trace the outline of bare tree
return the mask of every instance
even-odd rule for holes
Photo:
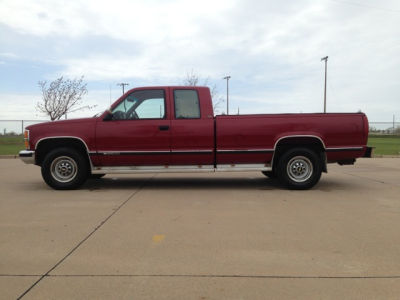
[[[199,81],[199,76],[197,74],[196,75],[192,69],[191,72],[187,72],[186,76],[183,81],[183,85],[188,86],[197,86]]]
[[[83,75],[81,78],[72,80],[61,77],[49,83],[46,81],[39,81],[39,86],[42,91],[42,102],[37,102],[37,110],[49,116],[52,121],[58,120],[69,112],[73,112],[85,109],[91,109],[96,106],[80,106],[82,102],[81,100],[84,95],[87,94],[87,84],[83,82]]]
[[[212,98],[214,114],[218,114],[216,113],[219,112],[219,107],[224,101],[224,100],[218,93],[218,92],[216,84],[211,85],[209,82],[209,77],[204,80],[202,85],[204,86],[208,86],[210,89],[211,98]],[[186,74],[186,76],[183,81],[183,85],[188,86],[196,86],[199,84],[200,80],[199,75],[193,72],[195,71],[191,70],[191,72]]]

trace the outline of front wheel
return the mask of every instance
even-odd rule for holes
[[[41,169],[42,177],[49,186],[55,189],[62,190],[76,189],[84,183],[87,179],[89,170],[88,168],[88,164],[84,157],[74,149],[65,147],[55,149],[48,153],[44,159]]]
[[[320,180],[322,169],[322,165],[319,156],[312,150],[305,148],[294,148],[284,153],[278,162],[277,173],[279,180],[290,189],[303,190],[312,188]]]

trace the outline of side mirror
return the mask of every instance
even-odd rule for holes
[[[107,114],[106,115],[103,119],[103,121],[111,121],[113,118],[113,113],[109,110],[107,110]]]

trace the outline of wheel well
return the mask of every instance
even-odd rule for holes
[[[85,159],[87,160],[89,164],[87,149],[84,143],[78,139],[72,138],[50,138],[40,141],[38,144],[35,151],[35,156],[36,164],[40,166],[42,163],[46,155],[51,151],[57,148],[63,147],[67,147],[72,148],[82,154]]]
[[[309,149],[313,151],[319,155],[323,164],[322,167],[323,172],[327,172],[326,159],[326,155],[324,146],[322,142],[319,138],[315,137],[290,137],[288,138],[284,138],[278,142],[275,148],[273,160],[273,169],[275,169],[277,163],[282,155],[287,151],[295,147],[301,147]]]

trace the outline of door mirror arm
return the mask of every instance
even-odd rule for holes
[[[113,118],[113,113],[109,110],[107,110],[107,114],[106,115],[103,119],[103,121],[111,121]]]

